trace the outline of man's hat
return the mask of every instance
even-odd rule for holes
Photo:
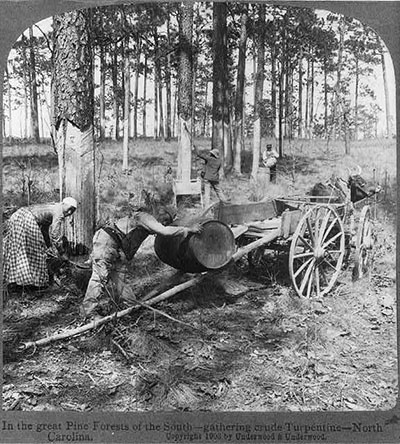
[[[219,150],[217,149],[211,149],[210,152],[210,154],[217,158],[219,158]]]

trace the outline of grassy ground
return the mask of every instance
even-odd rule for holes
[[[279,163],[277,185],[268,184],[262,175],[256,180],[250,180],[251,154],[246,151],[243,156],[243,176],[227,176],[222,184],[234,201],[258,200],[266,196],[282,196],[303,193],[318,180],[326,180],[333,173],[345,176],[347,167],[362,166],[365,179],[375,178],[385,187],[377,202],[375,227],[378,236],[373,267],[367,277],[354,283],[351,278],[351,266],[343,270],[337,286],[322,301],[300,300],[292,289],[288,277],[286,253],[268,253],[255,268],[249,268],[246,259],[156,307],[181,322],[176,322],[150,310],[142,310],[85,335],[26,352],[17,352],[21,342],[37,339],[81,325],[77,312],[89,275],[81,269],[68,269],[61,283],[41,292],[11,294],[4,311],[4,367],[3,404],[5,409],[95,411],[111,410],[130,411],[166,410],[261,411],[362,410],[389,409],[397,399],[396,299],[395,283],[396,181],[395,140],[376,140],[353,143],[351,156],[344,156],[341,144],[299,141],[285,147],[285,157]],[[176,142],[163,143],[146,140],[131,143],[131,175],[120,175],[120,144],[108,142],[100,147],[100,221],[115,213],[116,205],[140,193],[141,187],[162,180],[168,165],[175,166]],[[32,203],[58,197],[56,157],[48,146],[6,147],[4,158],[4,195],[6,216],[29,199]],[[155,258],[151,237],[145,243],[133,261],[130,284],[138,297],[171,275],[171,269]],[[180,214],[200,210],[197,202],[180,200]],[[197,145],[205,150],[209,145],[207,140],[198,140]]]

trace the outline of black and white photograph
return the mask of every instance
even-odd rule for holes
[[[346,431],[331,419],[321,426],[267,425],[246,426],[242,420],[218,421],[219,413],[301,415],[316,413],[392,412],[398,401],[398,340],[396,278],[397,196],[397,169],[396,60],[383,36],[353,8],[351,14],[313,2],[90,2],[76,9],[58,2],[56,12],[19,29],[3,63],[1,126],[2,176],[2,411],[11,414],[29,413],[31,420],[3,421],[2,432],[28,431],[35,416],[73,414],[71,422],[44,421],[32,431],[49,442],[95,442],[99,433],[106,433],[104,442],[117,442],[119,432],[160,432],[164,442],[295,442],[329,440],[324,433]],[[89,420],[92,414],[109,412],[143,414],[210,414],[208,424],[195,427],[191,423],[123,421]],[[361,434],[376,433],[399,421],[399,412],[386,422],[349,420],[348,430],[361,443]]]

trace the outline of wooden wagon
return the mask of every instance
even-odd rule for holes
[[[213,209],[214,217],[230,226],[240,247],[232,259],[249,254],[249,262],[255,261],[262,256],[266,250],[288,250],[289,272],[293,287],[299,296],[308,298],[313,296],[322,297],[332,289],[336,282],[345,262],[349,259],[351,250],[355,250],[353,277],[358,278],[365,274],[370,263],[374,238],[370,206],[364,202],[358,202],[354,205],[350,201],[338,204],[324,201],[327,197],[295,196],[288,198],[278,198],[255,203],[220,205]]]

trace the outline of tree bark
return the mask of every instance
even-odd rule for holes
[[[276,66],[277,62],[275,42],[274,41],[271,47],[271,137],[277,138],[276,126],[277,114],[277,73]]]
[[[298,77],[299,78],[298,83],[299,84],[298,91],[298,135],[299,139],[304,137],[303,118],[303,66],[302,68],[303,60],[303,50],[301,46],[300,50],[298,70],[299,70]]]
[[[184,182],[190,182],[191,176],[191,157],[193,116],[192,112],[193,104],[193,54],[192,50],[193,26],[193,4],[187,3],[181,4],[181,11],[179,23],[179,93],[178,110],[179,132],[178,155],[178,170],[177,174],[178,178]]]
[[[94,97],[92,59],[88,12],[84,10],[75,10],[54,18],[54,49],[53,82],[54,124],[56,132],[56,147],[59,159],[60,181],[60,198],[67,196],[73,196],[78,202],[77,211],[70,217],[65,225],[65,233],[73,253],[86,253],[91,250],[96,217],[95,210],[95,157],[93,124],[94,104]]]
[[[167,36],[168,50],[167,61],[165,69],[165,74],[166,96],[166,139],[170,140],[172,136],[172,127],[171,129],[172,121],[172,104],[171,81],[171,73],[172,69],[171,58],[171,51],[172,45],[170,29],[171,26],[170,21],[171,16],[170,9],[170,4],[168,4],[167,29]]]
[[[355,67],[355,84],[354,101],[355,99],[354,106],[354,139],[357,141],[359,137],[358,111],[359,93],[359,60],[356,54]]]
[[[265,4],[259,4],[259,14],[257,30],[258,30],[257,41],[257,69],[255,83],[255,93],[254,116],[253,145],[253,153],[252,170],[251,174],[253,178],[256,178],[258,172],[261,148],[261,140],[262,136],[261,131],[261,110],[263,103],[264,73],[265,49]]]
[[[133,138],[137,140],[138,134],[138,111],[139,89],[140,65],[142,43],[140,33],[137,33],[136,38],[136,50],[135,73],[134,93],[133,102]]]
[[[386,126],[386,137],[391,137],[391,131],[392,133],[391,124],[390,105],[389,96],[389,92],[387,76],[386,62],[385,61],[384,51],[382,48],[381,53],[381,61],[383,80],[384,88],[385,100],[385,104]]]
[[[234,163],[233,168],[236,173],[241,174],[241,153],[243,148],[242,144],[243,140],[243,127],[244,105],[244,93],[245,77],[246,57],[247,35],[248,8],[247,4],[243,4],[241,14],[241,27],[239,45],[238,51],[239,51],[237,71],[237,81],[235,103],[234,145]]]
[[[122,171],[127,172],[129,168],[129,141],[130,107],[130,63],[129,59],[130,55],[129,46],[129,35],[127,35],[124,40],[124,106],[124,111],[123,134],[123,150]]]
[[[5,71],[6,75],[7,83],[7,88],[8,108],[8,139],[11,144],[12,136],[12,109],[11,88],[10,76],[7,64],[6,67]]]
[[[105,139],[105,80],[105,68],[106,70],[105,52],[104,47],[101,43],[100,48],[100,61],[99,66],[100,64],[99,75],[100,75],[99,80],[99,112],[99,133],[101,141]]]
[[[113,58],[112,69],[112,74],[113,96],[113,101],[114,123],[114,130],[112,135],[112,139],[116,141],[119,139],[119,107],[118,72],[118,45],[115,41],[114,45],[112,57]]]
[[[145,137],[147,136],[147,132],[146,128],[147,124],[147,111],[146,113],[147,107],[147,83],[148,67],[148,63],[147,54],[145,54],[144,66],[143,85],[143,103],[142,124],[142,136]]]
[[[38,94],[37,87],[36,64],[36,58],[34,48],[34,39],[32,25],[29,28],[29,61],[30,59],[29,68],[30,87],[31,91],[30,98],[31,120],[31,131],[33,139],[36,143],[40,143],[40,138],[38,116]]]
[[[153,28],[154,50],[154,139],[158,139],[159,135],[159,104],[158,100],[159,96],[158,94],[159,88],[159,83],[160,79],[159,78],[158,61],[157,61],[159,49],[158,48],[158,35],[157,28],[155,25]]]
[[[225,93],[228,89],[227,80],[227,22],[227,7],[226,3],[219,3],[215,2],[213,5],[213,94],[212,117],[212,148],[219,150],[222,163],[225,166],[225,149],[227,137],[227,123],[229,126],[229,114],[227,115],[226,110],[227,106],[225,102],[226,97]],[[224,172],[221,167],[219,175],[223,176]]]

